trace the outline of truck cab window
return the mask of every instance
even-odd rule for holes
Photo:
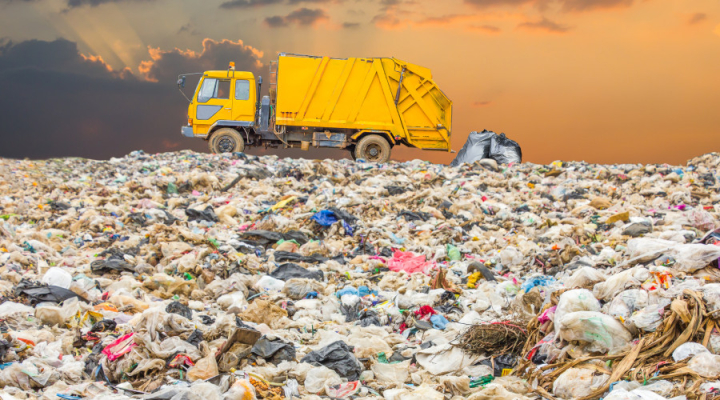
[[[236,83],[235,96],[235,100],[249,100],[250,93],[250,86],[248,80],[237,80]]]
[[[201,103],[206,102],[211,99],[229,99],[230,85],[230,80],[220,80],[212,78],[206,78],[203,82],[202,86],[198,94],[197,100]]]

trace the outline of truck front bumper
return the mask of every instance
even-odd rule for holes
[[[181,129],[181,134],[186,137],[195,137],[194,133],[193,128],[192,126],[182,126]]]

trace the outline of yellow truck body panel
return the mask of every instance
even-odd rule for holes
[[[450,150],[450,140],[452,124],[452,103],[438,87],[433,80],[429,69],[392,58],[350,58],[344,59],[280,54],[278,58],[275,121],[278,126],[318,128],[326,130],[345,129],[357,131],[356,136],[368,132],[382,132],[387,134],[393,143],[400,140],[413,147],[431,150]]]

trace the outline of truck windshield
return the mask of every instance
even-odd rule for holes
[[[229,95],[230,81],[226,80],[220,80],[213,78],[206,78],[203,82],[201,87],[198,93],[197,100],[198,102],[202,103],[206,102],[211,99],[229,99]]]

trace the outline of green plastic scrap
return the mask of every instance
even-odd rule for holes
[[[178,194],[178,190],[176,185],[172,182],[168,183],[167,192],[169,194]]]
[[[480,386],[484,386],[493,381],[496,378],[492,375],[487,375],[474,379],[470,380],[470,388],[475,388]]]
[[[447,254],[450,261],[457,261],[461,259],[461,255],[459,250],[456,246],[449,244],[447,244],[446,249]]]

